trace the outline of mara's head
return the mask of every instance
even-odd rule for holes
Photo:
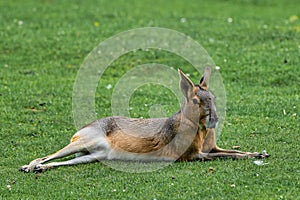
[[[218,120],[215,103],[215,98],[213,94],[208,90],[209,86],[209,82],[211,71],[210,67],[206,67],[203,75],[200,80],[199,84],[195,84],[180,70],[178,70],[181,79],[180,82],[180,87],[183,94],[185,98],[185,101],[181,110],[182,114],[190,120],[196,123],[200,122],[199,123],[207,128],[215,128],[217,124]]]

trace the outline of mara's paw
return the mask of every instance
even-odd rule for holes
[[[261,152],[263,153],[254,152],[256,153],[250,153],[250,157],[255,158],[262,159],[270,157],[270,155],[265,151]]]
[[[40,165],[35,166],[33,170],[34,173],[41,173],[45,172],[48,168],[47,169],[46,165],[38,164]]]
[[[260,158],[261,159],[270,157],[270,154],[268,154],[265,152],[261,153],[255,158]]]
[[[25,166],[21,166],[19,169],[19,171],[23,172],[28,173],[32,170],[29,165],[23,165]]]

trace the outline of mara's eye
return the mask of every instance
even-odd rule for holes
[[[198,104],[199,103],[197,99],[193,98],[195,99],[192,99],[193,103],[194,104]]]
[[[194,104],[200,104],[200,98],[199,100],[198,96],[196,96],[192,98],[193,105]]]

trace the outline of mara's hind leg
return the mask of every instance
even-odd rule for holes
[[[30,162],[29,165],[25,165],[19,168],[20,171],[29,172],[33,170],[37,165],[42,164],[51,160],[65,157],[73,154],[76,153],[84,151],[85,148],[80,143],[76,142],[73,142],[71,143],[55,153],[41,158],[38,158]]]
[[[58,162],[52,162],[45,164],[39,164],[34,167],[34,172],[39,173],[46,171],[48,169],[60,166],[65,166],[78,164],[94,162],[104,159],[105,159],[106,155],[107,154],[103,151],[98,151],[100,152],[97,152],[90,154],[83,155],[70,160]]]

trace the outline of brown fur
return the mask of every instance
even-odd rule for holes
[[[147,153],[152,151],[156,151],[163,147],[165,145],[163,141],[161,141],[159,137],[155,137],[155,136],[143,138],[135,136],[129,133],[129,134],[118,131],[107,138],[112,148],[119,149],[121,149],[128,152],[139,153]]]

